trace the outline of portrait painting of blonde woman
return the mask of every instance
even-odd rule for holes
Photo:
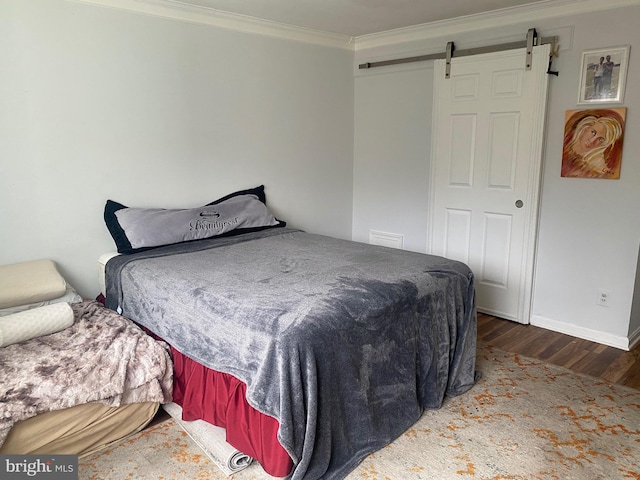
[[[572,110],[566,111],[561,174],[562,177],[592,178],[599,179],[619,179],[622,155],[622,148],[626,115],[626,108],[601,108],[603,109]]]

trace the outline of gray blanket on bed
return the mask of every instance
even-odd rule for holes
[[[364,457],[394,440],[418,419],[425,408],[440,408],[445,395],[459,395],[474,385],[476,334],[473,275],[466,265],[443,258],[315,235],[292,229],[275,229],[234,237],[197,241],[114,258],[107,263],[107,305],[149,328],[186,355],[212,369],[232,374],[247,384],[247,401],[256,409],[280,421],[279,440],[295,461],[291,479],[343,479]]]

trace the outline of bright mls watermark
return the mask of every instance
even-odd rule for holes
[[[46,480],[78,480],[78,455],[0,455],[0,478],[4,480],[23,480],[27,479]]]

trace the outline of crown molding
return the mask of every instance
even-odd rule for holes
[[[187,4],[176,0],[68,0],[73,2],[94,5],[191,23],[202,24],[239,32],[266,36],[283,39],[348,50],[354,50],[353,37],[308,29],[242,15],[225,12],[211,8]]]
[[[428,40],[460,34],[468,32],[501,27],[505,25],[522,23],[529,24],[536,21],[558,17],[563,17],[624,7],[640,5],[640,0],[543,0],[532,4],[506,8],[494,11],[408,27],[372,34],[355,37],[354,46],[355,51],[404,43]]]
[[[533,4],[511,7],[494,11],[408,27],[355,37],[319,31],[222,11],[207,7],[192,5],[176,0],[67,0],[73,2],[99,6],[192,23],[203,24],[234,31],[271,37],[354,51],[445,37],[483,29],[498,28],[508,24],[530,24],[535,21],[557,17],[563,17],[624,7],[640,5],[640,0],[542,0]]]

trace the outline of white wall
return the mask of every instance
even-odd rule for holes
[[[206,26],[60,0],[2,0],[0,8],[0,265],[46,257],[55,260],[68,281],[87,298],[97,295],[97,256],[115,248],[102,219],[105,200],[110,198],[130,206],[175,208],[199,206],[234,190],[265,184],[269,207],[291,226],[350,239],[352,216],[353,99],[352,52],[225,30]]]
[[[404,249],[415,251],[425,251],[427,224],[426,206],[428,201],[429,163],[432,98],[430,94],[433,84],[433,68],[431,63],[395,72],[383,72],[376,75],[360,76],[355,79],[354,199],[353,222],[353,240],[368,242],[370,230],[401,234],[404,238]]]
[[[460,49],[524,39],[528,28],[536,28],[541,36],[559,35],[562,49],[553,67],[560,72],[559,77],[551,77],[537,256],[534,290],[532,323],[562,332],[624,348],[640,325],[637,309],[631,322],[631,304],[640,294],[634,291],[640,236],[640,187],[640,164],[637,153],[640,149],[640,122],[636,106],[640,104],[640,91],[633,86],[640,83],[640,7],[635,6],[553,19],[531,15],[527,23],[504,24],[500,27],[459,33],[453,36],[357,51],[355,60],[354,201],[353,239],[367,242],[370,228],[405,235],[405,249],[426,251],[426,223],[432,94],[431,62],[357,70],[360,63],[439,52],[451,41]],[[582,50],[628,44],[632,45],[624,106],[628,108],[621,180],[566,179],[559,177],[565,110],[577,108],[577,91]],[[596,305],[598,288],[611,291],[610,307]]]
[[[633,301],[640,233],[640,218],[637,213],[640,202],[640,165],[638,152],[640,148],[640,110],[640,92],[635,87],[640,81],[640,7],[632,7],[596,14],[582,15],[574,19],[573,50],[562,55],[557,64],[561,74],[551,85],[549,102],[548,139],[541,210],[538,260],[534,296],[534,323],[562,331],[574,331],[578,336],[597,339],[610,344],[630,335],[631,306]],[[626,127],[620,180],[598,180],[561,178],[559,174],[562,146],[562,135],[565,109],[576,109],[576,93],[582,50],[631,44],[627,89],[623,106],[627,107]],[[608,308],[595,305],[599,289],[611,291],[611,302]]]

